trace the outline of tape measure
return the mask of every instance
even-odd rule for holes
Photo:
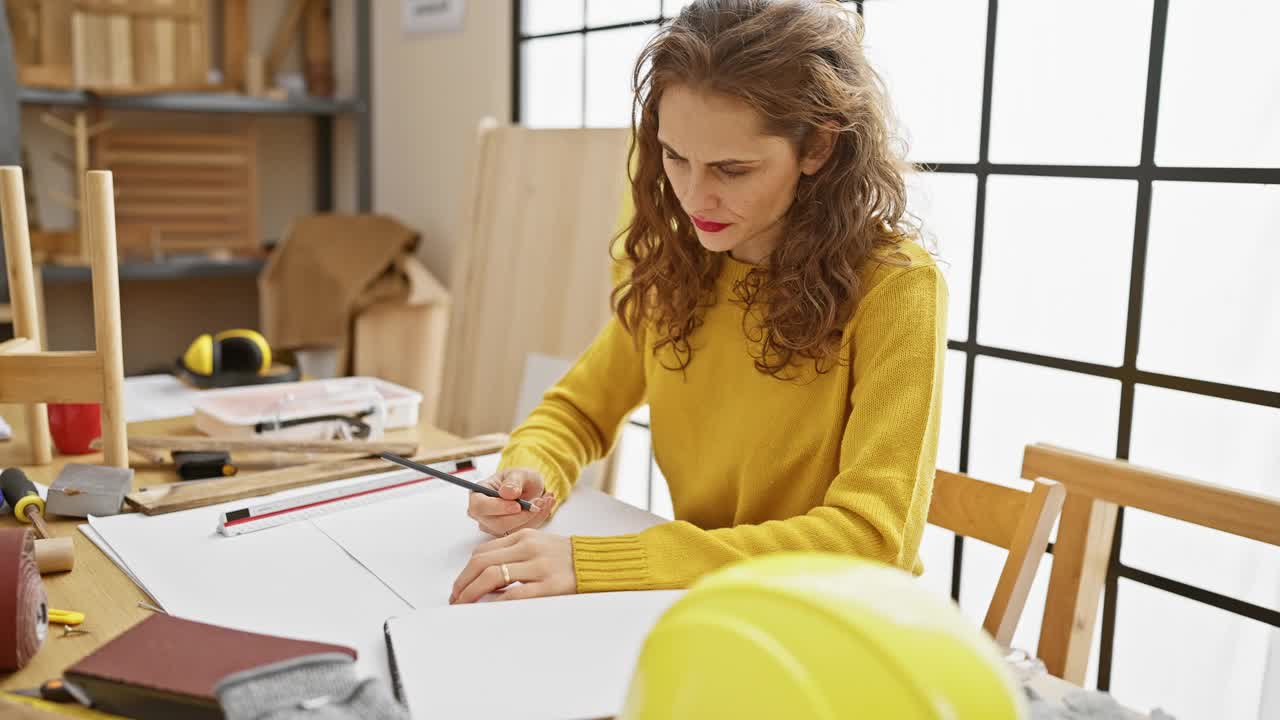
[[[223,513],[219,521],[218,532],[226,536],[236,536],[334,512],[409,494],[433,478],[414,471],[395,471],[372,477],[364,481],[279,500],[241,508]],[[479,475],[473,458],[430,464],[432,468],[475,481]]]

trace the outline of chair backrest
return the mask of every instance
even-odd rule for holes
[[[1063,485],[1067,495],[1054,548],[1054,559],[1037,653],[1050,673],[1080,686],[1086,678],[1097,609],[1108,571],[1118,507],[1131,507],[1252,539],[1280,547],[1280,499],[1234,489],[1119,461],[1043,444],[1026,446],[1021,475],[1027,479],[1051,479]]]
[[[123,360],[112,173],[90,170],[84,185],[85,224],[90,241],[96,349],[91,351],[53,352],[42,351],[36,280],[32,262],[22,170],[14,166],[0,167],[0,217],[3,227],[15,338],[0,344],[0,402],[26,404],[26,425],[34,464],[48,464],[52,458],[46,402],[102,403],[104,461],[109,465],[128,467],[123,393]]]
[[[1065,495],[1065,489],[1052,481],[1036,480],[1030,492],[989,482],[961,474],[938,469],[935,476],[929,523],[1009,550],[982,627],[1001,645],[1008,647],[1026,603],[1029,590],[1047,546],[1049,535],[1061,509]]]
[[[568,370],[573,363],[571,359],[538,353],[529,353],[526,357],[519,393],[512,422],[512,427],[517,426],[527,418],[540,402],[545,392],[553,386]],[[604,477],[612,466],[607,459],[586,466],[579,475],[578,483],[594,488],[603,488]]]

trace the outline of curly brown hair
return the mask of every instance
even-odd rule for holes
[[[780,377],[798,358],[813,359],[820,373],[833,366],[842,346],[842,332],[860,298],[859,268],[880,249],[917,234],[905,219],[905,162],[882,83],[863,54],[861,17],[834,0],[697,0],[661,29],[640,54],[633,76],[635,95],[629,163],[634,215],[620,236],[630,270],[612,292],[613,312],[631,333],[647,322],[655,334],[653,353],[669,346],[680,370],[691,362],[690,336],[701,323],[700,310],[708,304],[724,258],[702,247],[664,172],[658,132],[658,105],[665,89],[677,84],[739,98],[761,115],[766,133],[788,139],[801,156],[817,131],[835,132],[834,150],[818,173],[801,177],[794,200],[783,221],[783,242],[733,290],[743,304],[759,326],[751,329],[757,370]]]

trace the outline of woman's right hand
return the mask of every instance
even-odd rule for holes
[[[502,498],[493,498],[477,492],[471,494],[468,507],[468,515],[475,520],[483,531],[495,536],[505,536],[524,528],[539,528],[547,523],[556,504],[555,496],[545,493],[543,480],[540,474],[534,470],[522,468],[511,468],[500,471],[480,484],[497,489]],[[529,501],[533,507],[526,512],[515,500],[519,498]]]

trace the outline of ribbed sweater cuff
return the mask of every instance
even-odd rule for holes
[[[598,537],[575,536],[571,537],[574,564],[577,580],[577,589],[579,593],[648,589],[652,583],[646,550],[638,535],[622,535],[618,536]]]

